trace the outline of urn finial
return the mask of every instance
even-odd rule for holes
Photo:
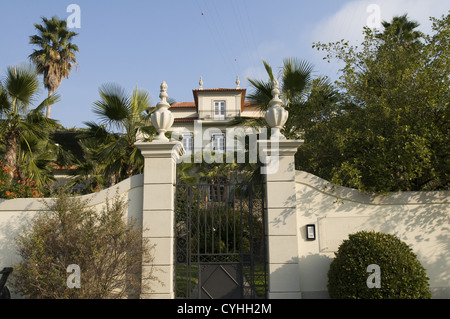
[[[266,111],[265,116],[266,121],[272,129],[272,136],[278,135],[281,139],[285,139],[285,136],[281,134],[280,130],[282,129],[288,118],[288,111],[286,111],[282,105],[282,101],[279,96],[280,94],[278,79],[274,78],[272,83],[273,87],[271,93],[273,97],[269,103],[269,109]]]
[[[170,105],[167,101],[168,93],[167,95],[167,90],[168,86],[164,80],[160,86],[160,100],[156,106],[157,110],[151,114],[151,120],[152,124],[155,128],[159,134],[153,141],[156,142],[167,142],[170,140],[164,135],[171,127],[173,125],[174,119],[172,112],[169,109]]]

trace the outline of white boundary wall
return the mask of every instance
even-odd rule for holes
[[[43,199],[25,198],[23,199],[16,199],[8,200],[0,199],[0,269],[12,266],[19,261],[20,256],[17,255],[14,244],[14,239],[22,229],[38,212],[42,212],[47,210],[44,202],[51,203],[55,199],[47,198]],[[112,200],[118,193],[124,200],[128,201],[127,217],[135,220],[137,226],[142,227],[142,213],[143,175],[136,175],[127,179],[108,189],[95,193],[87,195],[79,196],[80,199],[89,201],[88,207],[100,210],[104,207],[107,199]],[[12,298],[18,297],[13,294]]]
[[[295,171],[295,196],[296,206],[276,205],[270,212],[267,226],[275,241],[268,246],[274,248],[269,261],[271,265],[271,291],[289,291],[289,294],[278,294],[282,298],[327,298],[327,273],[337,247],[351,233],[362,230],[373,230],[394,234],[409,245],[427,271],[433,298],[450,298],[450,191],[430,192],[406,192],[373,196],[361,193],[353,189],[333,186],[326,181],[308,173]],[[24,199],[0,200],[0,267],[11,266],[18,261],[14,246],[14,239],[28,221],[39,212],[46,209],[42,201],[50,201],[54,199]],[[144,207],[144,175],[136,175],[106,190],[96,193],[79,197],[90,200],[89,206],[101,209],[104,205],[107,198],[112,199],[118,192],[124,199],[129,200],[127,216],[135,219],[139,225],[149,229],[148,235],[160,237],[158,226],[166,225],[171,228],[170,222],[161,222],[160,218],[149,218],[148,212],[154,213],[151,204],[154,200],[146,201],[148,207]],[[173,258],[173,250],[158,242],[155,253],[159,261]],[[174,296],[164,290],[171,289],[172,284],[168,282],[162,287],[157,287],[153,296],[144,295],[140,297],[166,298]],[[306,239],[306,224],[316,224],[316,240],[310,241]],[[288,235],[289,240],[297,238],[297,245],[280,247],[280,237]],[[163,276],[159,280],[173,280],[172,276]],[[299,275],[293,275],[293,266],[297,267]],[[279,183],[274,175],[268,182]],[[293,286],[299,287],[299,293],[293,293]],[[168,192],[162,192],[171,198],[168,203],[174,200]],[[268,199],[268,202],[275,202],[281,198]],[[167,221],[173,220],[169,211]],[[292,247],[297,247],[298,253],[292,251]],[[279,196],[275,190],[272,196]],[[146,197],[156,193],[150,192]],[[291,282],[294,278],[298,283]],[[286,168],[286,172],[292,169]]]
[[[327,298],[327,273],[335,252],[342,241],[348,238],[348,234],[363,230],[371,230],[394,234],[409,245],[424,267],[430,280],[430,286],[433,298],[450,298],[450,191],[426,192],[404,192],[373,196],[361,193],[356,190],[343,187],[334,187],[326,181],[308,173],[296,171],[296,184],[297,218],[300,283],[302,298]],[[316,228],[316,240],[310,241],[306,239],[306,224],[314,224]],[[279,219],[280,224],[285,221]]]

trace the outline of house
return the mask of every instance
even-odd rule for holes
[[[246,89],[241,89],[239,79],[237,76],[235,88],[213,88],[209,89],[203,88],[203,82],[201,77],[198,89],[192,89],[194,101],[188,102],[181,102],[172,104],[170,110],[174,117],[174,122],[171,129],[172,133],[172,138],[178,139],[182,141],[186,155],[192,155],[197,146],[194,143],[201,141],[203,150],[208,147],[210,151],[221,153],[225,152],[226,148],[226,128],[232,126],[232,121],[238,116],[252,118],[259,118],[264,116],[259,107],[245,100],[246,94]],[[201,137],[195,136],[201,133]]]
[[[175,103],[170,106],[170,111],[174,118],[174,122],[170,130],[173,138],[181,141],[184,147],[185,156],[189,156],[197,152],[196,146],[203,152],[208,150],[214,153],[223,153],[227,151],[226,139],[226,134],[227,128],[234,127],[233,120],[238,116],[250,118],[259,118],[264,116],[259,107],[246,100],[246,89],[242,89],[239,85],[239,78],[236,78],[236,85],[232,88],[215,88],[209,89],[203,88],[203,83],[201,79],[200,80],[198,89],[193,89],[193,101]],[[65,150],[75,151],[75,157],[82,161],[84,160],[81,148],[78,144],[78,136],[79,132],[59,132],[55,133],[55,141]],[[58,185],[62,185],[73,177],[68,173],[76,167],[62,167],[55,165],[54,170],[54,175]],[[244,145],[241,143],[235,150],[243,149]],[[252,129],[247,129],[245,134],[254,133]],[[156,108],[150,107],[149,112]]]

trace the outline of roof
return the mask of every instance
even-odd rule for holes
[[[207,92],[212,91],[210,92],[223,91],[238,91],[245,92],[246,90],[247,89],[225,88],[212,88],[210,89],[195,89],[192,91],[198,91]]]
[[[241,93],[241,112],[244,112],[244,109],[255,109],[259,106],[250,101],[245,101],[246,89],[226,88],[213,88],[211,89],[193,89],[194,102],[188,101],[190,102],[180,102],[171,104],[170,108],[177,109],[194,109],[198,114],[198,94],[205,92],[237,92]],[[190,118],[179,119],[175,119],[176,122],[180,122],[184,121],[187,122],[192,121],[199,118],[197,117],[188,117]],[[148,111],[152,110],[157,106],[151,106]]]
[[[243,89],[217,88],[214,88],[210,89],[195,89],[194,88],[193,93],[195,104],[198,113],[198,95],[201,91],[201,93],[208,92],[241,92],[241,112],[243,111],[245,102],[246,90],[247,89]]]
[[[172,108],[194,108],[196,107],[195,102],[177,102],[179,103],[175,103],[170,106]],[[244,107],[247,108],[258,108],[258,107],[254,102],[248,101],[244,101]],[[154,108],[154,106],[151,107]]]
[[[171,105],[170,108],[191,108],[196,109],[196,105],[195,102],[179,102]],[[244,108],[258,108],[258,107],[254,102],[248,101],[244,101]],[[156,108],[155,107],[155,106],[151,106],[150,109]]]
[[[198,120],[198,116],[194,117],[182,118],[175,118],[174,121],[175,123],[184,122],[195,122],[193,121]]]
[[[180,103],[175,103],[170,106],[172,108],[195,108],[196,106],[194,102],[178,102]]]

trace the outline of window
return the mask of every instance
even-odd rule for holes
[[[212,134],[212,150],[213,152],[224,153],[225,151],[225,134],[223,133],[216,133]]]
[[[185,155],[192,155],[193,153],[193,134],[191,133],[183,133],[182,136],[182,144],[185,150]]]
[[[225,101],[214,101],[214,120],[225,120]]]

